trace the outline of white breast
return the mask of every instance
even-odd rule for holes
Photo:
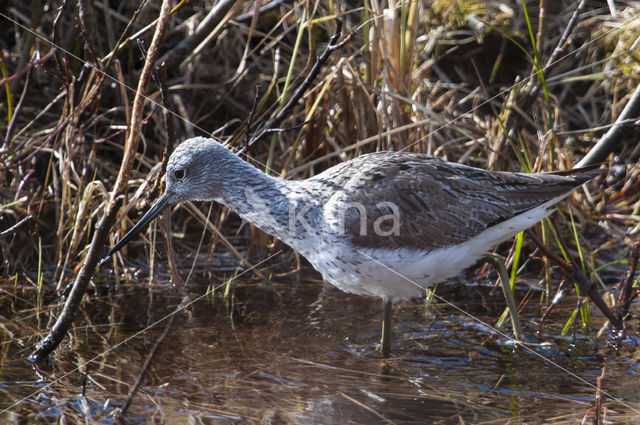
[[[333,240],[329,237],[312,250],[301,252],[324,277],[329,282],[345,292],[383,297],[391,299],[404,299],[422,295],[427,287],[451,277],[475,263],[485,252],[499,243],[514,236],[519,232],[537,223],[551,212],[549,208],[565,196],[563,195],[529,211],[492,227],[467,241],[458,245],[429,251],[403,248],[393,250],[381,248],[359,248],[351,245],[343,238]]]

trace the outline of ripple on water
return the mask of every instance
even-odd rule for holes
[[[518,420],[524,423],[541,423],[545,418],[582,417],[592,402],[596,390],[526,350],[511,348],[499,334],[444,304],[434,301],[427,314],[421,301],[397,303],[394,312],[392,359],[382,360],[376,349],[380,335],[381,301],[345,294],[312,280],[296,282],[275,281],[269,286],[251,281],[239,282],[233,300],[205,297],[180,314],[172,333],[162,346],[129,413],[133,422],[272,423],[425,423],[448,420],[469,422]],[[46,331],[48,323],[29,311],[13,310],[5,325],[14,335],[6,340],[0,392],[0,404],[10,411],[0,414],[0,423],[24,422],[39,415],[72,421],[88,417],[102,423],[113,422],[111,415],[124,400],[162,326],[145,328],[170,313],[181,298],[169,288],[159,285],[145,286],[123,283],[117,292],[94,296],[85,306],[71,336],[53,355],[51,364],[39,366],[38,373],[23,362],[34,335]],[[557,346],[552,350],[538,347],[535,351],[592,383],[606,365],[605,388],[634,404],[640,392],[632,344],[622,344],[630,351],[622,361],[597,338],[578,336],[570,338],[544,337]],[[474,307],[475,299],[464,299],[458,294],[449,300],[468,307],[487,323],[493,324],[499,314]],[[212,280],[190,286],[192,300],[203,294]],[[84,362],[102,354],[89,366],[85,398],[81,397],[85,371]],[[628,409],[616,404],[617,414],[628,419]],[[559,330],[547,323],[546,335],[559,335]],[[615,423],[613,409],[608,417]]]

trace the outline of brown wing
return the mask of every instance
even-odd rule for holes
[[[429,250],[461,243],[480,233],[487,228],[513,217],[569,192],[602,171],[578,171],[572,176],[561,176],[549,174],[529,174],[493,172],[443,161],[430,156],[404,153],[379,153],[357,158],[349,169],[349,175],[342,175],[341,189],[334,194],[332,201],[346,206],[344,217],[345,236],[356,246],[373,248],[382,247],[390,248],[407,247]]]

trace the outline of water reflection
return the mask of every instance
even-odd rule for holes
[[[232,298],[225,300],[220,296],[201,298],[180,315],[169,338],[165,342],[132,406],[128,420],[149,423],[358,423],[544,423],[577,423],[593,404],[595,390],[524,350],[514,352],[501,343],[501,338],[445,304],[435,302],[427,314],[420,300],[394,305],[393,358],[383,361],[376,348],[380,335],[380,300],[345,294],[320,282],[314,273],[307,279],[274,280],[270,285],[249,281],[239,282]],[[3,310],[6,318],[0,388],[1,423],[77,421],[87,417],[109,424],[112,411],[122,403],[163,326],[146,328],[169,314],[182,298],[167,286],[126,283],[94,295],[85,305],[71,335],[55,353],[51,363],[39,365],[37,371],[23,361],[42,332],[51,324],[40,317],[53,307],[49,306],[39,313],[25,305],[13,310]],[[638,407],[637,363],[620,360],[596,338],[572,340],[556,338],[557,351],[544,352],[555,362],[593,384],[606,364],[605,387]],[[478,302],[475,289],[441,288],[439,294],[492,324],[503,307],[499,296],[494,298],[495,312]],[[217,278],[194,281],[189,288],[191,299],[199,298]],[[631,411],[616,403],[608,418],[628,423]],[[560,332],[548,323],[546,330],[553,336]],[[526,331],[532,334],[538,325],[532,322]],[[25,300],[34,294],[20,294]]]

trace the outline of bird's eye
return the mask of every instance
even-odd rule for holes
[[[174,175],[177,180],[180,180],[185,177],[185,173],[184,169],[179,169],[174,171]]]

